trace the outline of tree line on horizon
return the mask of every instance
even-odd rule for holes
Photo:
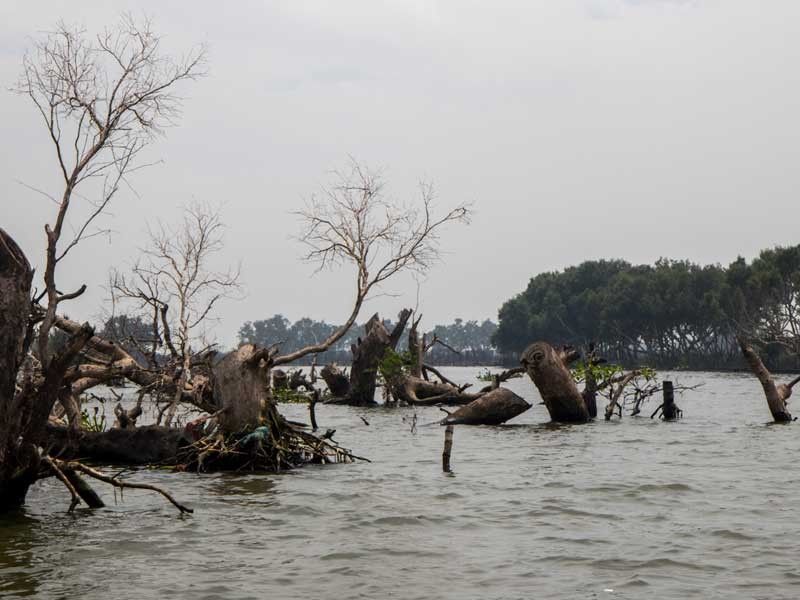
[[[499,356],[491,341],[498,325],[487,318],[482,322],[457,318],[451,324],[437,325],[424,334],[429,342],[435,337],[445,344],[435,344],[427,354],[429,362],[439,365],[460,365],[497,364]],[[339,326],[305,317],[293,322],[281,314],[275,314],[272,318],[245,322],[240,328],[238,334],[239,343],[251,343],[264,346],[279,343],[282,350],[290,352],[297,348],[316,343],[327,338]],[[352,326],[344,336],[328,350],[317,355],[316,362],[321,365],[330,363],[349,364],[352,358],[351,346],[366,335],[363,322]],[[399,342],[400,347],[407,347],[407,330]],[[384,318],[383,323],[390,331],[396,323]]]
[[[498,322],[456,319],[448,325],[437,325],[425,333],[429,341],[435,337],[445,343],[432,346],[428,360],[436,365],[473,365],[516,364],[519,355],[532,341],[539,340],[585,348],[592,342],[600,355],[615,363],[673,369],[734,369],[742,366],[736,331],[751,330],[754,336],[778,340],[786,333],[800,334],[800,245],[763,250],[751,263],[740,257],[728,265],[701,265],[685,260],[660,259],[654,265],[635,265],[623,260],[592,260],[558,271],[538,274],[530,280],[526,289],[501,305]],[[305,317],[293,322],[280,313],[269,318],[245,322],[238,330],[238,342],[269,346],[277,343],[287,353],[325,339],[340,326]],[[151,325],[134,316],[118,315],[106,321],[102,334],[125,344],[130,352],[136,353],[135,340],[147,340],[151,335]],[[337,343],[316,358],[318,364],[349,364],[352,345],[365,336],[364,324],[355,323]],[[792,369],[799,365],[794,350],[777,340],[765,345],[764,360],[772,369]],[[383,319],[388,330],[394,326],[393,320]]]
[[[763,250],[751,263],[740,257],[728,265],[699,265],[686,260],[659,259],[654,265],[634,265],[623,260],[593,260],[556,272],[542,273],[532,278],[524,291],[505,302],[500,309],[498,328],[491,340],[499,352],[508,355],[518,354],[534,339],[586,348],[592,342],[600,355],[613,362],[662,368],[721,369],[742,367],[741,355],[736,339],[737,332],[747,331],[756,339],[773,340],[765,346],[764,361],[775,369],[789,369],[798,367],[797,353],[791,342],[800,332],[800,249],[800,245]]]

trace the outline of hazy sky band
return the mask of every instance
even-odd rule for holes
[[[441,206],[474,200],[477,213],[469,229],[454,227],[442,236],[443,261],[420,286],[421,307],[428,323],[495,317],[501,302],[524,288],[530,275],[596,257],[618,257],[648,263],[661,256],[725,263],[770,245],[796,243],[798,102],[796,26],[800,5],[791,1],[650,1],[572,0],[540,2],[292,2],[8,2],[0,5],[0,76],[6,89],[15,81],[29,36],[50,27],[60,15],[95,30],[127,10],[152,16],[168,47],[180,49],[201,41],[210,44],[210,76],[187,89],[182,122],[154,145],[147,159],[165,161],[133,177],[134,190],[117,197],[106,224],[115,231],[110,239],[92,239],[63,265],[59,287],[68,291],[88,282],[90,291],[69,309],[77,319],[99,314],[108,269],[134,257],[149,218],[175,219],[181,204],[195,198],[224,203],[229,261],[242,263],[247,299],[220,307],[219,335],[229,344],[241,322],[275,314],[343,321],[352,298],[351,278],[340,273],[318,274],[298,261],[303,249],[291,237],[299,228],[291,212],[351,156],[383,169],[393,196],[412,198],[419,178],[434,181]],[[54,214],[52,204],[17,182],[59,192],[54,154],[34,108],[24,98],[2,93],[3,159],[0,163],[0,221],[37,263],[41,263],[44,221]],[[380,297],[365,307],[391,316],[417,300],[417,284],[405,277],[384,290],[400,297]]]

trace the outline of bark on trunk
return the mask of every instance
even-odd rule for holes
[[[391,333],[384,326],[377,313],[370,318],[365,327],[366,333],[364,340],[359,339],[357,344],[352,346],[353,360],[350,375],[350,392],[347,399],[349,404],[361,406],[375,404],[375,392],[379,363],[384,357],[388,349],[395,349],[411,314],[411,310],[405,309],[398,315],[398,322]]]
[[[591,418],[586,404],[568,367],[569,363],[577,358],[577,354],[569,348],[557,350],[545,342],[535,342],[526,349],[521,358],[521,362],[530,377],[538,389],[553,422],[586,422]]]
[[[219,424],[225,432],[232,433],[251,430],[264,422],[270,410],[274,410],[269,387],[269,352],[252,344],[245,344],[227,355],[213,368],[214,390],[214,397],[223,412],[219,416]]]
[[[750,368],[762,385],[772,417],[777,422],[791,422],[793,418],[786,405],[786,401],[791,395],[793,385],[797,384],[798,378],[788,384],[776,384],[770,372],[763,363],[759,356],[748,342],[742,338],[737,338],[743,355]]]
[[[27,334],[31,305],[30,291],[33,272],[25,255],[14,241],[4,230],[0,229],[0,511],[20,506],[24,503],[28,488],[35,479],[39,464],[38,454],[25,436],[31,414],[32,389],[24,383],[19,393],[16,388],[18,375],[22,366],[29,341]]]
[[[522,398],[506,388],[498,388],[489,392],[465,406],[460,408],[441,421],[441,425],[498,425],[511,419],[528,410],[532,406]]]
[[[139,465],[156,464],[175,464],[179,448],[192,442],[185,430],[155,426],[144,426],[133,429],[113,429],[103,432],[82,431],[77,438],[64,427],[48,425],[46,430],[47,436],[47,444],[51,449],[52,454],[67,460],[81,458],[103,463]]]
[[[414,377],[424,377],[423,367],[425,350],[425,342],[424,335],[421,340],[417,329],[422,317],[420,314],[416,319],[412,319],[412,323],[408,337],[408,348],[411,358],[411,365],[409,370],[409,374]]]

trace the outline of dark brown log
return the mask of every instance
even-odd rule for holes
[[[66,467],[61,470],[66,478],[72,486],[79,497],[91,508],[102,508],[106,505],[92,487],[71,467]]]
[[[50,425],[46,427],[46,439],[52,455],[67,459],[82,458],[101,463],[138,465],[159,464],[175,464],[176,457],[180,448],[192,441],[185,430],[154,426],[145,426],[132,429],[113,429],[103,432],[82,431],[77,438],[69,432],[67,428]]]
[[[664,420],[675,420],[683,413],[675,403],[674,396],[674,387],[672,381],[663,381],[663,395],[662,414]]]
[[[348,396],[350,391],[350,382],[347,373],[339,369],[335,363],[324,367],[320,370],[320,375],[325,382],[331,395],[338,398],[343,398]]]
[[[766,397],[769,409],[775,422],[791,422],[793,418],[787,407],[786,402],[791,395],[793,386],[797,383],[798,378],[787,384],[776,384],[771,374],[751,345],[743,337],[737,337],[742,353],[750,368],[761,384]]]
[[[16,388],[17,378],[33,333],[29,329],[29,319],[31,307],[31,285],[33,272],[25,255],[16,243],[4,230],[0,229],[0,511],[20,506],[24,501],[28,488],[35,479],[39,463],[39,456],[30,440],[26,439],[31,424],[29,420],[32,413],[33,403],[48,399],[39,399],[34,392],[32,382],[24,383],[19,393]]]
[[[506,388],[497,388],[453,412],[439,423],[443,425],[499,425],[521,414],[532,406],[522,398]]]
[[[272,372],[272,385],[274,390],[288,389],[289,385],[289,379],[288,375],[284,370],[280,369],[274,369]]]
[[[411,362],[409,374],[414,377],[424,377],[423,365],[425,350],[425,343],[424,338],[420,339],[418,328],[422,315],[419,315],[416,319],[411,320],[412,324],[408,336],[408,348],[411,358]]]
[[[589,420],[590,416],[585,402],[568,367],[569,363],[577,358],[577,354],[571,347],[557,350],[545,342],[536,342],[528,347],[524,352],[521,358],[521,363],[536,386],[553,422],[585,422]]]
[[[318,425],[316,420],[315,407],[320,399],[320,393],[318,389],[314,389],[309,399],[309,412],[310,420],[312,428],[312,432],[316,432],[318,429]]]
[[[377,313],[371,317],[365,326],[366,334],[364,339],[359,339],[357,344],[352,347],[353,359],[350,375],[350,390],[347,403],[360,406],[375,404],[375,394],[379,364],[386,354],[387,349],[395,349],[410,316],[412,311],[404,308],[398,316],[398,322],[391,333],[386,329]]]

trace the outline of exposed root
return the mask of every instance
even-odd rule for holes
[[[71,502],[67,512],[71,513],[80,502],[80,498],[74,486],[66,476],[60,467],[60,462],[53,459],[48,456],[43,457],[43,462],[48,465],[57,479],[62,482],[71,494]]]
[[[75,461],[64,461],[49,457],[44,457],[44,462],[49,465],[55,475],[69,490],[72,495],[72,501],[68,512],[72,512],[80,501],[78,492],[66,476],[64,471],[76,471],[120,489],[130,488],[155,491],[163,496],[179,510],[181,514],[186,513],[193,513],[193,510],[178,502],[171,494],[156,486],[150,484],[127,482],[104,474],[92,468]]]
[[[340,446],[328,436],[320,437],[306,431],[300,426],[280,417],[271,424],[227,436],[216,430],[180,450],[177,469],[200,472],[227,471],[251,471],[274,472],[298,468],[306,464],[326,464],[355,462],[356,460],[369,461]]]

